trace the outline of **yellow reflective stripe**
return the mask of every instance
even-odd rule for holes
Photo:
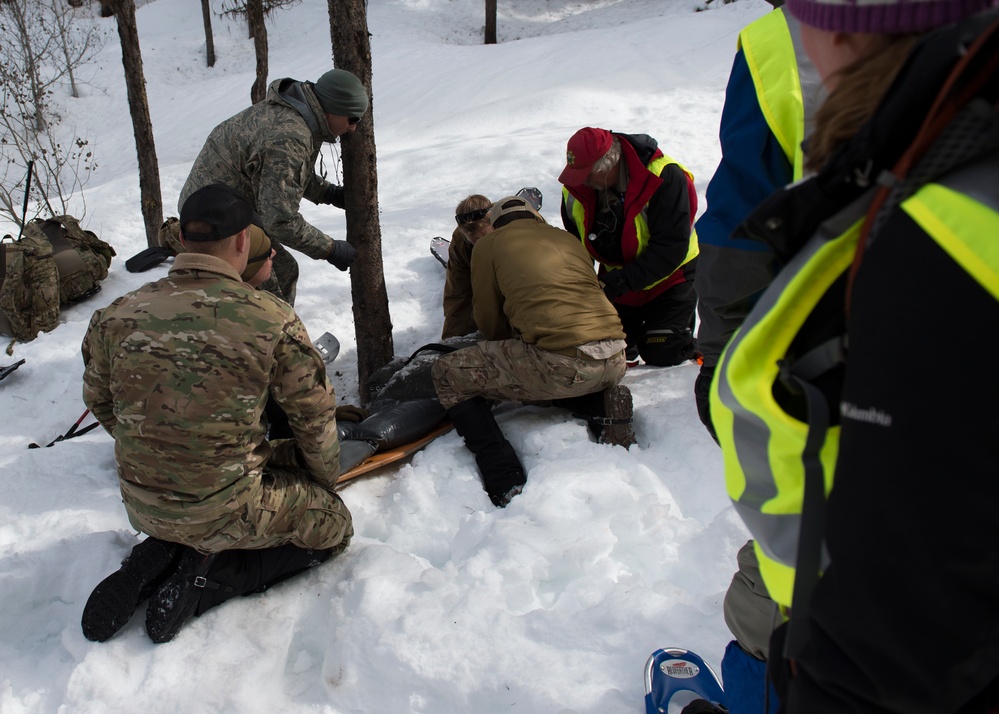
[[[957,263],[977,282],[995,298],[999,301],[999,213],[962,193],[937,184],[928,184],[901,205],[902,209]]]
[[[772,387],[779,377],[778,361],[785,358],[793,341],[819,301],[851,265],[863,220],[862,214],[834,240],[812,239],[791,261],[762,296],[741,329],[733,337],[722,356],[711,389],[711,415],[722,449],[727,490],[737,511],[756,540],[765,581],[773,599],[784,606],[791,606],[805,475],[802,453],[808,436],[808,424],[791,417],[775,400]],[[830,427],[819,455],[824,473],[826,494],[831,490],[839,440],[840,427]]]
[[[797,61],[792,40],[782,11],[778,9],[764,16],[744,29],[739,35],[739,46],[743,51],[755,87],[761,110],[772,132],[780,144],[789,162],[794,168],[794,180],[802,176],[803,153],[801,147],[804,131],[804,109]]]
[[[759,543],[754,540],[754,550],[757,556],[760,572],[772,600],[785,608],[790,608],[792,605],[795,576],[795,568],[787,566],[767,556],[763,551]]]
[[[688,250],[684,258],[672,273],[642,288],[644,290],[650,289],[670,278],[676,271],[699,255],[699,246],[696,233],[692,225],[688,246]],[[641,254],[647,246],[651,236],[650,230],[645,215],[645,208],[635,216],[635,222],[638,245],[637,254]],[[675,164],[693,181],[693,175],[684,165],[667,155],[663,156],[649,163],[647,169],[658,177],[661,173],[668,165]]]
[[[585,210],[581,202],[577,200],[570,193],[567,187],[563,187],[562,191],[564,203],[570,208],[569,212],[576,226],[579,237],[584,246],[586,245],[585,216]]]

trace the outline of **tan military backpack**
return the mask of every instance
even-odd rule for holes
[[[0,334],[12,336],[20,341],[31,341],[41,331],[50,331],[58,325],[60,305],[76,302],[100,291],[100,281],[106,278],[115,250],[90,231],[82,229],[75,218],[65,215],[47,219],[34,219],[27,224],[19,240],[5,235],[0,246]]]

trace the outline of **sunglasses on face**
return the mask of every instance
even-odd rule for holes
[[[248,259],[247,263],[248,265],[257,262],[269,259],[274,255],[275,251],[272,247],[268,251],[252,258]]]
[[[348,124],[350,125],[354,125],[358,124],[361,119],[361,117],[349,117],[348,120]]]
[[[489,208],[480,209],[456,215],[455,218],[457,224],[462,225],[483,219],[487,215]]]

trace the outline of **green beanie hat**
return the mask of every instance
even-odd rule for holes
[[[313,86],[316,95],[325,114],[347,117],[362,117],[368,109],[368,97],[364,86],[356,76],[346,70],[334,69],[323,74]]]

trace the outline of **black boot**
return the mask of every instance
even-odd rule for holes
[[[83,633],[89,640],[103,642],[109,639],[126,624],[139,604],[149,598],[152,594],[174,570],[183,549],[181,545],[150,537],[134,547],[128,557],[123,560],[121,568],[107,577],[94,589],[85,606],[81,621]]]
[[[523,468],[513,448],[503,435],[486,400],[481,397],[476,397],[448,408],[448,415],[458,433],[464,438],[466,446],[475,456],[484,487],[493,504],[498,507],[505,507],[513,497],[521,492],[526,480]]]
[[[206,556],[188,548],[174,574],[153,596],[147,611],[146,625],[147,633],[154,642],[163,643],[173,639],[187,620],[193,616],[198,616],[232,598],[262,592],[274,585],[303,571],[321,564],[346,547],[346,541],[335,548],[325,549],[304,549],[291,544],[256,550],[229,550]]]
[[[194,614],[199,617],[208,610],[232,598],[264,592],[271,587],[306,570],[321,564],[327,560],[335,553],[343,552],[341,547],[326,549],[306,549],[290,544],[270,548],[250,550],[230,550],[220,553],[206,576],[206,582],[214,585],[203,589]]]
[[[618,384],[597,392],[577,397],[554,400],[553,405],[572,411],[574,417],[586,420],[588,429],[598,442],[604,444],[619,445],[627,448],[636,443],[633,425],[633,402],[630,390],[627,386]]]
[[[602,443],[622,446],[626,449],[636,443],[633,422],[633,399],[630,390],[627,386],[618,384],[607,388],[603,392],[604,411],[603,430],[597,442]]]
[[[207,576],[219,554],[204,555],[191,548],[185,548],[176,570],[152,595],[146,614],[146,632],[154,643],[164,643],[174,638],[184,624],[194,613],[206,587],[219,588],[218,584],[207,580]]]
[[[692,701],[683,708],[680,714],[728,714],[728,710],[720,705],[711,702],[703,699],[697,699]]]

